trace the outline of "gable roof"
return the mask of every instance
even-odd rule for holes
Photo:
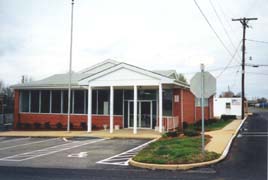
[[[189,84],[182,82],[178,80],[176,71],[174,70],[166,70],[152,71],[139,67],[129,64],[123,62],[119,62],[114,60],[109,59],[102,62],[92,66],[88,68],[86,68],[76,73],[72,73],[72,86],[78,86],[83,85],[83,82],[85,79],[90,80],[98,77],[104,74],[106,74],[120,68],[127,68],[154,78],[159,79],[165,79],[166,82],[174,83],[175,84],[184,87],[189,88]],[[27,83],[18,84],[11,86],[11,87],[15,89],[38,88],[63,88],[68,87],[69,77],[69,73],[64,73],[66,74],[56,74],[46,78],[38,81],[34,81]]]

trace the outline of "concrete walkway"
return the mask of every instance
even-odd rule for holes
[[[204,134],[209,135],[212,137],[212,138],[210,142],[205,146],[205,149],[208,151],[213,151],[217,153],[222,154],[229,142],[233,135],[236,131],[240,124],[241,124],[242,120],[235,120],[233,121],[222,129],[214,131],[207,132]]]
[[[98,131],[94,131],[90,133],[88,133],[85,131],[73,131],[69,132],[63,131],[10,131],[0,132],[0,138],[1,136],[10,137],[90,137],[111,138],[124,138],[145,139],[153,139],[161,137],[161,133],[154,131],[156,130],[138,130],[137,134],[133,134],[133,130],[129,129],[122,129],[114,131],[114,133],[109,133],[109,131],[100,130]]]

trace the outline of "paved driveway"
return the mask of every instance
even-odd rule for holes
[[[123,162],[122,165],[127,165],[127,161],[130,157],[123,159],[120,156],[116,159],[112,159],[113,164],[105,163],[95,163],[119,155],[136,147],[148,142],[148,140],[126,139],[114,139],[88,138],[73,138],[69,139],[55,138],[32,138],[28,137],[20,138],[14,138],[0,137],[0,166],[8,166],[31,167],[54,168],[62,168],[83,169],[98,168],[102,169],[107,167],[112,168],[111,166],[116,166],[115,168],[122,168],[118,162]]]

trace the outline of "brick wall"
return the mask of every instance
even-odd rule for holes
[[[20,116],[20,121],[18,122],[24,123],[28,123],[32,125],[32,127],[34,123],[41,123],[42,125],[46,122],[50,122],[51,128],[56,128],[56,124],[60,122],[63,126],[63,127],[67,127],[67,115],[65,114],[37,114],[25,113],[21,113]],[[110,121],[110,117],[105,115],[106,116],[102,115],[96,116],[98,115],[93,115],[92,118],[92,127],[96,126],[97,128],[102,129],[104,124],[106,124],[109,128]],[[75,129],[81,129],[80,125],[82,121],[83,122],[87,123],[87,115],[71,115],[70,117],[70,121],[73,125]],[[121,129],[122,128],[122,124],[123,118],[122,116],[114,116],[114,124],[116,125],[120,125]]]
[[[13,118],[14,122],[13,120],[14,124],[14,127],[16,127],[16,126],[19,121],[19,99],[20,93],[19,95],[19,90],[15,90],[14,93],[14,118],[13,116],[14,120]]]

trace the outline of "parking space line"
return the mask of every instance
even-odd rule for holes
[[[54,146],[38,150],[28,152],[15,155],[6,157],[0,159],[0,161],[14,161],[18,162],[36,158],[52,154],[63,151],[75,148],[86,145],[95,143],[106,140],[108,139],[100,139],[94,140],[90,139],[92,140],[82,141],[76,141],[64,144]]]
[[[152,140],[136,147],[129,150],[113,156],[96,162],[97,164],[114,165],[128,166],[128,163],[130,159],[134,156],[141,150],[149,144],[154,141],[156,139]]]
[[[45,140],[39,141],[37,141],[29,143],[21,144],[7,147],[1,148],[0,147],[0,151],[3,150],[9,149],[17,147],[30,145],[35,144],[46,142],[56,140],[60,138],[54,138],[52,139]]]
[[[17,141],[22,140],[30,139],[30,137],[26,137],[28,138],[18,138],[9,140],[1,141],[0,143],[4,143],[13,142]]]

